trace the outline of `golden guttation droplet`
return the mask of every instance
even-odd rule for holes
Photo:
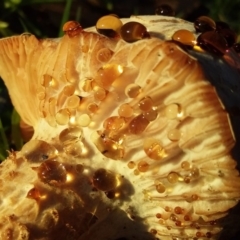
[[[46,142],[42,140],[41,140],[33,139],[35,140],[31,140],[28,142],[23,146],[21,151],[22,153],[28,161],[33,162],[40,162],[45,160],[49,158],[53,158],[57,155],[57,151],[55,147]]]
[[[106,130],[110,130],[117,131],[122,128],[125,124],[125,122],[124,118],[116,116],[113,116],[108,118],[104,121],[103,126]]]
[[[174,141],[178,141],[180,139],[181,135],[181,134],[180,130],[176,129],[173,129],[168,132],[168,136],[169,140]]]
[[[193,199],[194,201],[199,199],[199,198],[197,194],[193,194],[191,197],[192,201]]]
[[[136,176],[140,174],[139,170],[137,169],[134,170],[134,175],[136,175]]]
[[[77,123],[82,127],[86,127],[90,124],[91,120],[90,116],[87,114],[84,114],[80,115],[77,119]]]
[[[70,96],[74,94],[75,90],[75,86],[73,85],[68,85],[63,88],[63,92],[66,96]]]
[[[146,128],[148,126],[149,122],[143,115],[144,114],[141,114],[137,116],[130,121],[132,122],[130,122],[128,127],[129,133],[134,134],[141,134]]]
[[[144,142],[143,147],[145,152],[148,157],[155,160],[159,160],[163,159],[167,155],[165,150],[159,141],[155,139],[149,138],[147,138]]]
[[[173,104],[168,105],[165,110],[165,114],[167,118],[171,119],[175,119],[180,117],[182,116],[182,112],[181,105],[173,103]]]
[[[62,141],[62,144],[66,146],[67,145],[74,143],[81,140],[82,138],[82,129],[78,127],[71,127],[64,129],[59,135],[59,139],[61,143]]]
[[[188,176],[191,178],[198,178],[199,176],[199,169],[197,167],[193,167],[190,171]]]
[[[180,207],[178,206],[174,208],[174,212],[177,214],[182,214],[183,213],[183,209]]]
[[[154,108],[146,112],[143,112],[143,116],[148,120],[150,121],[154,121],[157,117],[158,116],[158,112],[156,108],[155,110]]]
[[[118,178],[116,174],[110,171],[103,168],[101,168],[94,172],[92,182],[93,180],[93,185],[98,189],[102,191],[109,191],[114,189],[118,187],[120,183]]]
[[[134,161],[130,161],[130,163],[129,161],[127,165],[129,169],[133,169],[135,166],[136,165]]]
[[[72,144],[66,145],[65,145],[63,149],[65,153],[66,153],[74,157],[77,157],[81,155],[83,151],[84,146],[82,142],[83,141],[78,141],[74,142]]]
[[[119,116],[127,118],[131,117],[133,114],[133,109],[129,104],[125,103],[126,104],[123,104],[119,107],[118,112]]]
[[[157,192],[162,193],[164,193],[166,189],[164,185],[161,183],[160,183],[156,185],[156,188]]]
[[[134,83],[130,84],[126,87],[125,92],[126,96],[130,98],[136,98],[139,94],[141,91],[141,87],[138,85]]]
[[[122,159],[124,156],[125,151],[120,139],[117,141],[110,138],[103,133],[97,132],[93,132],[91,135],[91,139],[92,141],[100,152],[105,156],[107,157],[115,160]]]
[[[70,21],[66,22],[63,26],[63,32],[69,36],[69,37],[73,37],[77,35],[83,31],[83,30],[80,24],[76,21]]]
[[[173,184],[178,182],[179,178],[179,174],[175,172],[170,172],[167,177],[168,181]]]
[[[62,183],[63,183],[66,181],[67,177],[67,173],[64,165],[61,163],[57,161],[53,160],[45,160],[38,168],[38,176],[40,179],[42,181],[49,184]]]
[[[38,200],[40,199],[40,193],[38,189],[34,188],[33,188],[29,190],[27,194],[27,198]]]
[[[184,218],[185,221],[190,221],[191,219],[189,215],[185,215]]]
[[[111,58],[113,54],[113,53],[110,49],[106,48],[104,48],[100,49],[97,53],[97,58],[99,61],[105,63],[103,62],[108,62]]]
[[[181,43],[185,45],[187,45],[194,46],[196,43],[196,39],[193,33],[188,30],[184,29],[179,29],[181,30],[177,30],[173,35],[172,38],[173,40]]]
[[[150,232],[151,234],[156,235],[157,234],[157,230],[155,229],[151,229]]]
[[[104,88],[106,88],[110,87],[115,80],[123,73],[123,68],[121,65],[117,64],[106,64],[97,71],[97,74],[95,80],[98,85]]]
[[[88,111],[91,113],[96,113],[99,108],[97,104],[95,103],[90,103],[87,107]]]
[[[121,28],[123,24],[119,18],[115,15],[107,15],[102,17],[97,21],[96,25],[96,29],[99,33],[104,35],[108,37],[116,37],[117,33],[119,33]]]
[[[172,208],[168,206],[164,206],[166,207],[164,208],[166,212],[171,212],[172,210]]]
[[[184,161],[181,163],[181,167],[185,170],[188,170],[190,167],[190,163],[186,161]]]
[[[55,117],[57,124],[61,125],[65,125],[68,124],[70,117],[70,113],[68,109],[62,109],[58,111]]]
[[[137,167],[139,171],[140,172],[144,172],[148,171],[149,167],[149,164],[145,161],[140,161],[137,166]]]
[[[158,213],[156,214],[156,218],[162,218],[162,214]]]
[[[73,108],[73,109],[78,107],[80,103],[80,98],[77,96],[75,95],[70,96],[67,100],[67,107],[69,108]]]
[[[145,97],[139,101],[139,107],[141,110],[146,112],[151,110],[153,106],[153,102],[151,98],[148,96],[146,97]]]
[[[102,88],[98,87],[95,91],[94,89],[94,99],[97,101],[101,101],[105,99],[107,94],[106,90]]]

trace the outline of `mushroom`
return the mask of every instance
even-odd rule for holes
[[[83,30],[77,22],[69,22],[64,25],[65,34],[62,38],[38,40],[34,35],[24,34],[0,40],[0,73],[9,91],[13,104],[24,122],[34,128],[34,135],[19,152],[11,151],[9,156],[0,166],[0,239],[26,240],[85,239],[97,240],[102,239],[116,240],[149,239],[173,240],[184,239],[217,239],[222,229],[219,220],[227,215],[229,209],[236,205],[240,197],[240,179],[232,153],[236,141],[234,136],[235,124],[231,124],[226,106],[232,105],[219,98],[222,92],[217,92],[213,82],[218,78],[218,72],[211,72],[208,67],[214,67],[235,81],[238,71],[221,58],[190,48],[185,50],[174,41],[169,41],[177,30],[186,29],[196,36],[193,24],[177,18],[161,16],[137,16],[121,20],[123,24],[130,22],[135,34],[131,43],[124,41],[124,32],[117,26],[111,33],[116,32],[116,36],[107,37],[96,32],[95,28]]]

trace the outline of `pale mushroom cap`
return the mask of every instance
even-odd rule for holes
[[[131,43],[127,43],[121,39],[110,39],[93,32],[93,28],[78,32],[73,36],[68,32],[60,39],[37,40],[33,35],[23,35],[0,40],[0,74],[8,87],[12,101],[24,121],[33,127],[35,132],[33,137],[20,152],[10,154],[9,158],[1,165],[0,174],[0,224],[0,239],[78,239],[82,240],[154,239],[168,240],[187,239],[217,239],[221,230],[218,220],[226,215],[229,209],[236,205],[240,196],[240,183],[236,163],[230,154],[235,141],[228,115],[213,86],[209,83],[198,60],[187,53],[174,43],[167,41],[176,30],[183,28],[194,31],[192,24],[176,18],[149,16],[122,20],[140,22],[146,26],[152,38]],[[203,61],[214,61],[211,56]],[[223,72],[226,66],[222,63]]]

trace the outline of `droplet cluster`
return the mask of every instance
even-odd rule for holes
[[[197,34],[199,34],[196,40],[193,33],[185,29],[182,29],[175,32],[172,37],[173,40],[187,46],[198,46],[202,49],[212,54],[220,56],[226,54],[229,49],[234,49],[237,53],[239,52],[238,47],[239,43],[236,43],[237,38],[237,34],[232,30],[230,28],[227,23],[223,22],[216,22],[212,19],[206,16],[201,16],[195,20],[194,25]]]
[[[120,37],[127,42],[134,42],[145,38],[149,38],[150,36],[145,26],[142,24],[138,22],[134,22],[134,21],[123,24],[119,18],[115,15],[108,15],[102,17],[98,20],[96,24],[96,28],[99,33],[111,38],[118,37]]]

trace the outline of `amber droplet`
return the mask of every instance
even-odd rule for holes
[[[149,38],[150,36],[145,26],[138,22],[136,22],[132,21],[134,22],[129,22],[123,25],[121,28],[120,32],[122,39],[126,41],[127,42],[134,42],[145,38]]]
[[[95,103],[90,103],[87,107],[88,111],[91,113],[96,113],[99,108],[97,104]]]
[[[153,106],[153,102],[151,98],[148,96],[146,97],[145,97],[139,101],[139,107],[141,110],[146,112],[151,110]]]
[[[229,29],[230,28],[228,24],[225,22],[221,21],[217,21],[215,22],[216,24],[216,30],[227,29]]]
[[[173,119],[178,118],[182,116],[182,108],[180,104],[174,103],[172,104],[171,104],[167,106],[166,105],[165,113],[166,117],[170,119]]]
[[[149,111],[145,112],[143,112],[144,119],[145,118],[149,121],[153,121],[157,118],[158,114],[158,112],[157,108],[153,108],[151,109]]]
[[[174,172],[170,172],[167,177],[168,181],[173,184],[178,182],[179,178],[179,177],[178,173]]]
[[[177,214],[182,214],[183,211],[181,207],[178,206],[174,208],[174,212]]]
[[[27,198],[35,199],[36,200],[40,199],[40,193],[38,189],[34,188],[33,188],[29,190],[27,194]]]
[[[190,163],[186,161],[184,161],[181,163],[181,167],[185,170],[188,170],[190,167]]]
[[[237,52],[235,53],[240,53],[240,43],[236,43],[233,45],[233,49]]]
[[[199,198],[197,194],[194,194],[191,196],[192,200],[198,200]]]
[[[197,18],[194,23],[194,26],[197,32],[201,32],[202,33],[207,31],[211,31],[216,29],[216,23],[210,18],[206,16],[202,16],[198,18]]]
[[[157,213],[156,216],[156,218],[162,218],[162,215],[159,213]]]
[[[106,130],[110,130],[117,131],[122,128],[125,124],[125,122],[124,118],[116,116],[113,116],[108,118],[104,121],[103,126]]]
[[[90,116],[87,114],[81,114],[78,118],[77,116],[77,120],[76,120],[79,125],[79,126],[84,127],[86,127],[90,124],[91,120]]]
[[[61,132],[59,135],[59,139],[65,146],[76,142],[81,140],[82,138],[82,128],[76,127],[70,127],[72,128],[67,128],[62,131]]]
[[[229,47],[229,48],[233,46],[234,42],[235,44],[237,39],[237,34],[233,31],[230,29],[225,28],[225,29],[218,30],[217,32],[225,39],[227,43],[227,47]]]
[[[166,189],[164,185],[161,183],[160,183],[156,185],[156,188],[157,192],[162,193],[164,193]]]
[[[41,140],[33,139],[35,140],[31,140],[24,145],[21,151],[22,153],[29,162],[41,162],[47,160],[45,159],[56,157],[57,153],[57,151],[55,147],[46,142],[42,140]]]
[[[149,123],[149,119],[148,121],[144,116],[144,115],[141,114],[132,119],[130,123],[129,124],[128,129],[131,134],[140,134],[145,130]]]
[[[110,171],[103,168],[101,168],[94,172],[92,182],[93,180],[93,185],[98,189],[102,191],[109,191],[114,189],[118,187],[120,183],[118,178],[117,178],[116,174]]]
[[[200,232],[196,232],[196,236],[197,238],[202,237],[202,233]]]
[[[120,106],[118,110],[118,113],[120,117],[128,118],[132,116],[133,114],[133,108],[128,104],[127,103],[120,105]]]
[[[74,21],[70,21],[66,22],[63,26],[63,30],[69,37],[73,37],[77,35],[83,31],[83,30],[81,26],[78,22]]]
[[[184,218],[185,221],[190,221],[191,219],[189,215],[185,215]]]
[[[181,132],[177,129],[173,129],[168,132],[168,136],[169,140],[174,141],[178,141],[179,140],[181,136]]]
[[[197,44],[203,49],[213,54],[220,55],[220,56],[223,55],[228,48],[228,44],[224,37],[215,31],[207,31],[209,32],[205,32],[198,36],[197,40]]]
[[[99,61],[104,63],[109,61],[111,58],[113,54],[113,53],[110,49],[106,48],[104,48],[100,49],[97,53],[97,58]]]
[[[112,38],[117,36],[117,33],[119,33],[120,29],[122,26],[123,25],[121,21],[117,16],[113,15],[107,15],[102,17],[97,21],[96,25],[96,29],[99,33]]]
[[[164,148],[163,147],[159,141],[155,139],[147,138],[148,139],[144,140],[144,145],[143,143],[144,150],[147,156],[152,159],[157,160],[162,160],[167,155]]]
[[[207,238],[211,238],[212,236],[211,232],[206,232],[206,236]]]
[[[157,15],[170,16],[175,16],[175,12],[172,7],[166,4],[161,4],[163,5],[158,6],[155,11],[156,16]]]
[[[100,152],[105,156],[112,159],[119,160],[117,159],[122,159],[124,156],[125,151],[123,146],[122,143],[122,139],[120,139],[117,141],[114,140],[110,138],[103,133],[95,132],[93,132],[91,136],[91,139],[92,141]]]
[[[151,234],[156,235],[157,234],[157,230],[155,229],[151,229],[150,232]]]
[[[111,85],[123,72],[123,68],[121,65],[115,64],[107,64],[105,65],[97,71],[97,74],[95,80],[97,84],[101,87],[105,88],[105,89],[111,86]]]
[[[129,169],[133,169],[135,166],[136,165],[135,162],[131,161],[130,162],[129,161],[127,165]]]
[[[67,100],[67,107],[73,109],[77,108],[79,106],[80,102],[80,98],[78,96],[74,95],[70,96]]]
[[[63,183],[65,182],[67,177],[67,173],[64,165],[61,163],[55,160],[47,160],[41,164],[38,168],[38,176],[40,179],[42,181],[49,184],[59,183]]]
[[[139,172],[146,172],[149,168],[149,164],[145,161],[140,161],[138,164],[138,168]]]
[[[182,29],[177,31],[173,34],[172,39],[173,40],[179,42],[185,45],[187,45],[194,46],[196,42],[196,39],[193,33],[185,29]]]
[[[107,94],[106,90],[102,88],[98,87],[95,91],[94,89],[94,97],[95,101],[102,101],[106,98]]]
[[[70,117],[70,113],[68,109],[62,109],[58,111],[55,117],[57,124],[62,125],[66,125],[69,121]]]
[[[130,98],[136,98],[139,94],[141,91],[141,87],[138,85],[134,83],[130,84],[126,87],[125,92],[126,96]]]

